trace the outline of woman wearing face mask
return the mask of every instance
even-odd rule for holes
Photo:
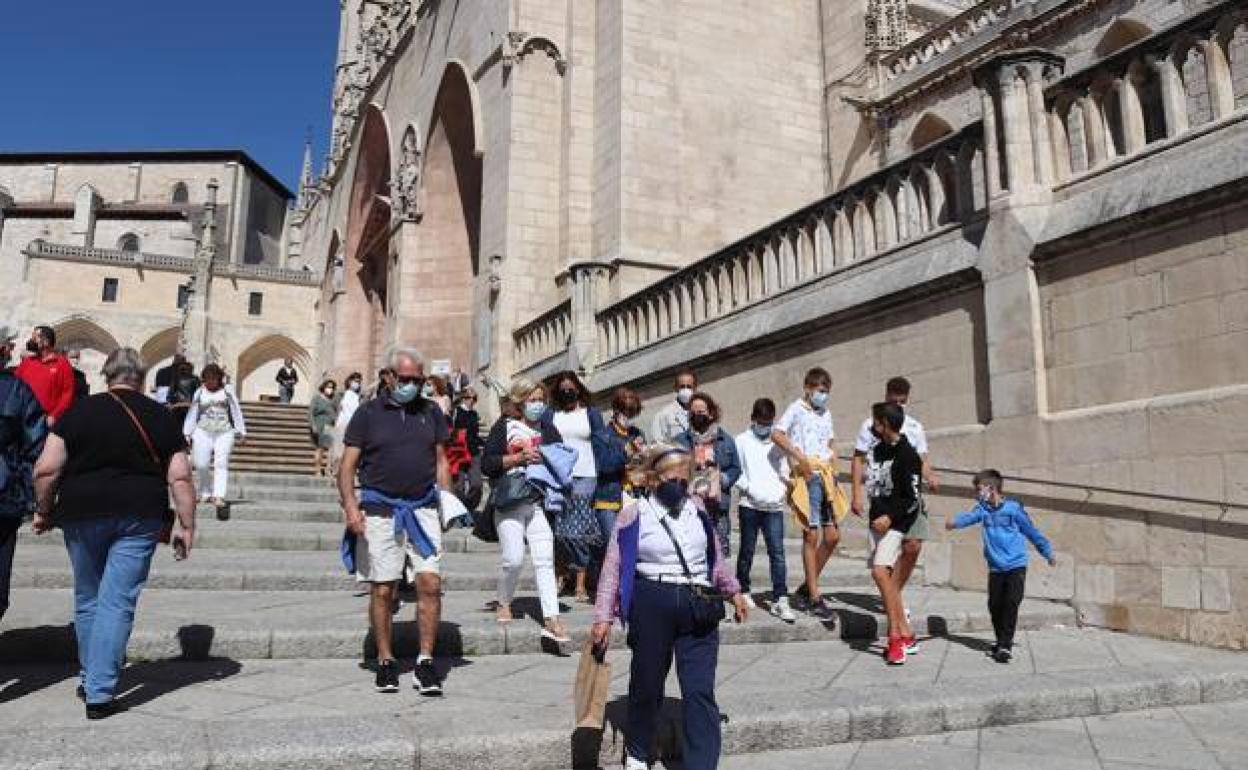
[[[210,501],[219,508],[223,506],[228,487],[229,459],[236,440],[242,440],[246,433],[243,415],[236,398],[224,385],[224,371],[217,364],[208,364],[199,377],[203,385],[194,392],[183,425],[183,432],[192,448],[193,464],[197,474],[197,485],[201,492],[201,501]]]
[[[677,443],[690,451],[693,458],[694,475],[691,483],[693,492],[703,498],[708,513],[712,516],[718,532],[723,556],[729,556],[730,519],[729,514],[731,488],[742,473],[734,438],[719,426],[720,408],[708,393],[698,392],[692,395],[689,405],[690,428],[677,436]]]
[[[334,398],[337,386],[333,379],[324,380],[311,400],[308,413],[308,420],[310,435],[315,448],[314,461],[314,476],[327,476],[326,462],[328,453],[333,444],[333,428],[338,414]]]
[[[566,444],[577,450],[577,460],[574,470],[570,504],[555,522],[555,534],[561,549],[564,562],[574,581],[574,599],[585,604],[591,601],[587,586],[587,572],[595,551],[606,540],[606,534],[601,532],[593,509],[598,475],[594,454],[592,437],[607,430],[601,414],[595,407],[589,405],[590,393],[574,372],[564,371],[551,380],[555,406],[550,418]]]
[[[337,397],[335,401],[337,412],[333,430],[333,441],[330,453],[330,465],[335,476],[345,447],[343,440],[347,427],[359,406],[361,402],[362,374],[358,372],[352,372],[345,381],[343,390]]]
[[[606,654],[612,622],[617,618],[628,625],[628,643],[632,652],[625,733],[626,770],[647,768],[657,720],[664,698],[664,682],[674,658],[680,680],[683,714],[683,764],[690,770],[712,770],[717,766],[721,745],[721,716],[713,694],[718,653],[718,624],[724,598],[731,598],[738,622],[744,622],[749,610],[726,560],[720,556],[717,531],[697,498],[689,494],[692,455],[682,447],[660,444],[648,450],[645,462],[653,492],[627,505],[619,514],[600,578],[591,637],[600,652]]]
[[[623,505],[625,491],[629,487],[628,468],[644,449],[645,436],[634,423],[641,410],[641,402],[636,393],[628,388],[620,387],[614,393],[612,399],[612,417],[603,430],[594,433],[592,437],[594,456],[598,476],[594,504],[594,512],[603,541],[595,553],[590,576],[596,579],[605,551],[607,540],[615,528],[615,519]]]
[[[424,398],[436,402],[448,419],[451,417],[452,407],[451,401],[448,395],[445,381],[436,374],[427,378],[423,386],[421,394]]]
[[[534,569],[544,620],[542,636],[561,643],[571,641],[559,616],[559,601],[554,569],[554,538],[541,503],[541,493],[532,487],[524,500],[510,500],[494,512],[500,547],[500,561],[497,600],[497,619],[501,624],[513,621],[511,605],[517,587],[527,541]],[[563,439],[547,415],[544,387],[522,377],[516,379],[503,402],[503,413],[492,427],[484,447],[482,470],[496,488],[507,482],[504,476],[523,477],[526,467],[543,463],[540,446],[560,443]]]

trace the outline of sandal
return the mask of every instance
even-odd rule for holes
[[[511,623],[514,619],[514,617],[510,607],[500,603],[496,609],[496,619],[498,623],[503,624]]]

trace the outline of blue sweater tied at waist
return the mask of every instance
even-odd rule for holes
[[[431,485],[423,495],[415,498],[392,497],[374,488],[365,487],[360,490],[359,501],[361,506],[384,506],[392,511],[395,536],[405,534],[407,539],[422,558],[428,558],[436,554],[438,550],[429,534],[425,531],[416,514],[417,509],[438,508],[440,503],[439,491],[436,485]],[[355,574],[354,552],[357,536],[348,528],[344,533],[340,549],[340,555],[349,573]]]

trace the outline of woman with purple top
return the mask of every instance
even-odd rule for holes
[[[626,770],[647,768],[668,672],[675,658],[681,689],[683,712],[683,762],[687,770],[714,770],[721,750],[721,716],[713,693],[718,655],[718,622],[723,616],[723,600],[730,597],[739,623],[745,621],[748,610],[733,573],[720,551],[717,532],[700,499],[688,493],[692,465],[689,451],[681,447],[660,444],[649,450],[646,460],[649,494],[640,495],[621,510],[608,547],[599,581],[592,637],[597,651],[606,654],[612,622],[617,618],[628,626],[628,644],[632,651],[626,726]]]

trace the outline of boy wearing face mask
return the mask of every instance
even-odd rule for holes
[[[989,654],[1000,663],[1010,663],[1019,607],[1024,595],[1028,555],[1026,545],[1028,540],[1052,567],[1057,564],[1051,544],[1035,526],[1020,502],[1003,496],[1003,478],[997,470],[987,469],[975,474],[973,481],[977,495],[977,504],[973,510],[946,520],[946,529],[953,530],[981,524],[984,554],[989,566],[988,603],[996,639]]]
[[[783,452],[772,440],[776,410],[774,402],[766,397],[755,401],[752,410],[750,428],[737,436],[735,441],[742,471],[736,485],[740,493],[739,520],[741,539],[737,565],[737,577],[747,604],[754,604],[749,592],[750,579],[758,533],[762,530],[769,559],[772,590],[771,613],[789,624],[797,619],[790,606],[787,591],[787,569],[783,542],[785,503],[788,488],[784,480],[789,472],[787,460]]]
[[[698,379],[693,370],[685,369],[678,372],[674,382],[675,400],[662,408],[653,420],[650,440],[663,443],[674,443],[678,436],[689,429],[689,418],[688,411],[690,402],[698,386]]]
[[[806,511],[801,510],[800,502],[795,504],[795,513],[804,514],[806,528],[803,534],[803,565],[805,576],[803,589],[812,612],[828,617],[832,611],[820,593],[818,585],[819,577],[833,553],[840,537],[831,501],[835,491],[835,470],[834,427],[828,404],[831,382],[830,373],[816,366],[804,376],[804,395],[788,407],[775,427],[772,438],[788,457],[792,468],[795,487],[803,486],[805,490]]]

